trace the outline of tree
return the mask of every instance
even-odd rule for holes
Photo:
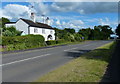
[[[113,33],[112,28],[110,26],[106,25],[102,26],[100,25],[98,26],[94,26],[94,29],[87,28],[85,29],[80,29],[78,33],[82,35],[83,35],[86,40],[88,39],[89,40],[105,40],[109,38],[111,33],[112,35]]]
[[[117,26],[116,33],[119,37],[120,39],[120,24]]]
[[[91,34],[91,30],[93,29],[87,28],[85,29],[81,29],[77,32],[80,34],[83,36],[85,36],[83,37],[87,40],[88,39],[90,34]]]
[[[66,28],[64,29],[67,33],[68,32],[72,34],[73,34],[75,33],[75,29]]]
[[[3,34],[3,36],[13,36],[12,32],[11,32],[8,30],[7,30],[1,34]]]
[[[5,36],[21,36],[22,32],[23,31],[21,31],[16,30],[16,28],[12,26],[10,27],[6,27],[8,28],[4,27],[2,29],[2,35]]]
[[[74,34],[74,39],[77,41],[81,41],[83,36],[81,34],[77,33]]]
[[[102,40],[103,36],[101,32],[101,27],[103,26],[100,25],[98,26],[94,26],[93,34],[92,37],[93,35],[93,40]]]
[[[6,18],[2,17],[0,20],[2,23],[2,27],[6,26],[5,25],[5,23],[10,22],[10,20]]]

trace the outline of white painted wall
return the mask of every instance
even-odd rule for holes
[[[20,31],[23,31],[22,35],[27,35],[28,33],[28,27],[29,25],[22,20],[20,18],[16,23],[16,29]]]
[[[16,27],[16,24],[14,23],[8,23],[4,25],[6,26],[4,27],[12,27],[10,26]]]
[[[51,35],[53,39],[51,40],[55,40],[55,36],[54,33],[55,35],[55,30],[51,29],[39,28],[35,27],[30,27],[30,34],[38,34],[42,35],[45,39],[45,41],[49,40],[47,39],[49,34],[50,35]],[[34,32],[34,30],[35,28],[38,29],[38,32]],[[46,30],[45,31],[45,33],[42,33],[42,29]],[[52,34],[51,32],[52,30]]]

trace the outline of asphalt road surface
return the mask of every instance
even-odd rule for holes
[[[53,70],[62,65],[63,65],[68,62],[80,56],[80,55],[85,53],[98,47],[108,43],[112,41],[87,41],[80,44],[70,45],[68,45],[62,46],[50,48],[39,49],[33,50],[22,52],[17,53],[3,54],[2,57],[2,65],[1,64],[0,66],[2,66],[2,80],[4,82],[32,82],[36,80],[41,76]]]

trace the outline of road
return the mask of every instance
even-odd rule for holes
[[[1,64],[0,66],[2,66],[2,77],[3,82],[32,82],[37,79],[41,76],[53,70],[62,65],[63,65],[68,62],[78,57],[82,54],[94,49],[100,46],[108,43],[112,41],[87,41],[80,44],[68,45],[56,47],[50,48],[39,49],[33,50],[22,52],[17,53],[3,54],[2,57],[2,65]]]

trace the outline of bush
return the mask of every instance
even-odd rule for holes
[[[77,33],[73,35],[75,36],[74,37],[76,41],[82,41],[82,37],[83,37],[81,34]]]
[[[2,37],[2,45],[5,46],[10,44],[14,44],[14,38],[12,37]]]
[[[1,34],[3,34],[3,36],[14,36],[12,32],[8,30],[7,30]]]
[[[60,40],[52,40],[46,41],[46,44],[49,45],[62,44],[68,42],[70,42],[63,39],[58,39]]]
[[[60,39],[56,41],[56,44],[60,44],[68,42],[62,39]]]
[[[14,50],[20,50],[27,49],[26,45],[25,44],[25,43],[20,44],[22,43],[15,45],[12,44],[8,45],[7,45],[5,50],[9,51]]]
[[[44,37],[40,35],[25,35],[27,36],[22,36],[8,37],[2,37],[2,45],[5,46],[6,46],[7,50],[18,50],[23,49],[36,48],[42,46],[44,46],[45,40],[44,42]]]
[[[10,27],[6,27],[8,28],[4,27],[2,29],[2,35],[5,36],[21,36],[22,32],[23,31],[20,31],[16,30],[16,28],[12,26]],[[1,32],[0,31],[0,33],[1,33]]]
[[[56,44],[56,40],[49,40],[51,41],[46,41],[47,46],[48,45],[52,45]]]

